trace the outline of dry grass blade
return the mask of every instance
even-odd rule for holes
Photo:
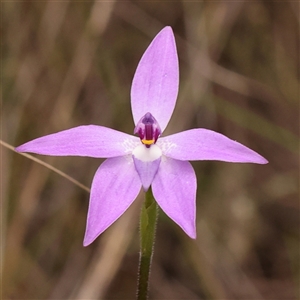
[[[61,176],[65,178],[79,187],[89,193],[90,191],[90,189],[86,186],[82,184],[78,181],[65,173],[47,163],[29,154],[25,153],[20,153],[14,150],[14,147],[5,142],[1,140],[0,139],[0,144],[6,148],[11,150],[33,161],[53,171]]]

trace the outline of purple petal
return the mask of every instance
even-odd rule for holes
[[[146,50],[139,63],[133,79],[131,91],[131,105],[135,126],[146,113],[150,112],[158,122],[162,131],[166,128],[174,109],[176,102],[178,92],[179,78],[178,60],[176,46],[174,36],[171,27],[164,27],[157,35]]]
[[[164,157],[161,162],[159,169],[152,184],[152,189],[154,197],[162,210],[192,238],[196,238],[196,227],[195,223],[196,213],[196,190],[197,186],[195,173],[190,163],[189,162],[176,160]]]
[[[84,246],[86,246],[93,242],[99,235],[121,216],[137,197],[141,187],[140,179],[134,167],[132,156],[128,155],[122,157],[110,158],[104,161],[97,171],[94,177],[91,189],[90,201],[89,206],[86,229],[84,241]]]
[[[132,152],[133,149],[140,143],[138,138],[112,129],[100,126],[92,125],[85,126],[80,126],[41,137],[28,142],[16,148],[16,151],[21,152],[30,152],[44,155],[61,156],[84,156],[102,158],[121,156]]]
[[[147,162],[137,159],[133,156],[135,167],[140,177],[144,191],[147,191],[149,188],[158,170],[161,160],[161,158],[155,159],[157,160]]]
[[[136,171],[137,171],[140,177],[144,190],[147,191],[151,184],[158,170],[160,164],[162,153],[161,149],[155,144],[148,148],[142,144],[137,146],[132,153],[133,158]]]
[[[205,129],[194,129],[182,132],[159,139],[157,143],[161,148],[165,155],[172,158],[182,160],[216,160],[230,162],[252,163],[265,164],[269,162],[256,152],[241,144],[219,133]]]

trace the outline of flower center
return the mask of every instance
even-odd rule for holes
[[[142,143],[148,148],[157,141],[158,138],[161,133],[161,130],[158,123],[151,113],[148,112],[143,116],[137,124],[134,130],[134,134],[138,134],[140,138]]]

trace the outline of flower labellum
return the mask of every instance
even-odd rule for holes
[[[219,133],[205,129],[192,129],[161,138],[175,107],[178,92],[179,76],[178,59],[174,36],[171,27],[165,27],[155,37],[141,58],[134,76],[131,91],[131,106],[135,127],[134,132],[138,137],[130,135],[105,127],[94,125],[80,126],[38,138],[28,142],[16,148],[17,152],[30,152],[44,155],[61,156],[83,156],[101,158],[107,158],[97,170],[92,183],[84,242],[84,246],[89,245],[104,231],[123,214],[135,199],[142,187],[146,192],[151,185],[154,197],[161,209],[192,238],[196,238],[196,175],[188,160],[215,160],[232,162],[266,164],[267,160],[249,148]]]
[[[142,143],[149,149],[152,144],[156,143],[157,140],[161,133],[161,131],[158,123],[152,115],[148,111],[141,119],[136,126],[134,130],[134,134],[138,134],[140,137]]]

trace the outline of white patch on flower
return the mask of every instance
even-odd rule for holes
[[[162,156],[162,152],[160,148],[156,145],[155,144],[151,145],[148,149],[145,145],[141,144],[140,144],[133,150],[132,155],[137,159],[144,162],[151,162],[158,159]]]
[[[127,138],[129,139],[124,139],[122,142],[122,147],[124,148],[124,152],[127,153],[131,153],[139,144],[140,146],[140,141],[137,137],[135,141],[135,139],[131,139]]]
[[[177,147],[177,145],[166,138],[161,138],[163,139],[158,139],[157,144],[165,155],[167,155],[170,150]]]

